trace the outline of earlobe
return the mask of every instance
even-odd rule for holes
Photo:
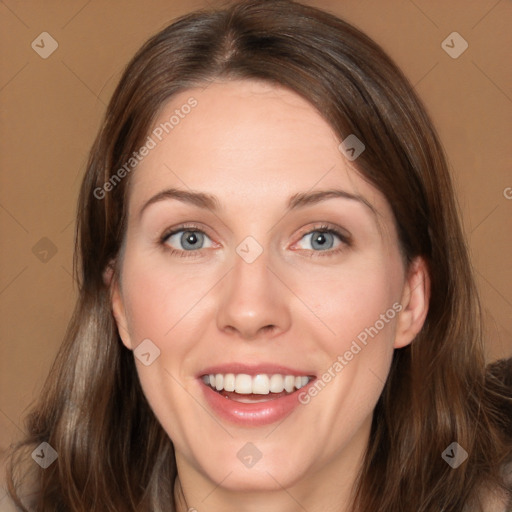
[[[409,266],[408,273],[404,286],[401,303],[402,309],[398,318],[397,325],[394,348],[401,348],[411,343],[423,327],[428,312],[430,296],[430,278],[427,265],[425,261],[422,257],[416,257]]]
[[[114,264],[111,262],[104,271],[103,275],[104,283],[108,286],[110,293],[110,298],[112,313],[116,323],[119,335],[123,343],[128,349],[132,350],[132,345],[130,336],[127,327],[126,314],[119,282],[118,278],[115,272]]]

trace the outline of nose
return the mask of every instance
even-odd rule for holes
[[[260,338],[272,338],[288,330],[291,324],[290,303],[289,291],[270,268],[267,254],[265,250],[256,260],[249,264],[236,254],[233,268],[223,281],[223,286],[220,296],[220,303],[217,315],[217,325],[220,330],[229,334],[236,333],[238,337],[247,340],[254,340]]]

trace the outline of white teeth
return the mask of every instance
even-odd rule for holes
[[[224,381],[223,386],[225,391],[228,391],[233,392],[235,389],[235,375],[231,373],[232,374],[228,374],[224,375]]]
[[[217,374],[215,378],[215,386],[217,390],[222,390],[223,388],[224,376],[221,374]]]
[[[307,384],[309,380],[308,377],[301,376],[303,377],[296,377],[295,380],[295,386],[298,390],[299,389],[303,387]]]
[[[271,375],[264,374],[260,374],[253,376],[246,374],[212,374],[203,376],[202,379],[205,383],[218,391],[223,390],[240,394],[252,394],[267,395],[270,393],[279,393],[286,391],[290,393],[305,386],[310,381],[310,377],[306,376],[299,376],[275,374]]]
[[[284,379],[284,387],[287,392],[291,392],[294,390],[295,384],[295,377],[290,375],[287,375]]]
[[[270,387],[269,380],[270,380],[268,376],[263,374],[264,375],[256,375],[252,380],[252,394],[260,394],[265,395],[270,393],[269,385]]]
[[[244,374],[238,374],[235,378],[235,392],[241,394],[248,394],[252,393],[252,379],[250,375]]]
[[[285,390],[284,389],[284,379],[281,375],[277,374],[271,376],[270,380],[269,389],[270,387],[270,392],[276,393],[280,393]]]

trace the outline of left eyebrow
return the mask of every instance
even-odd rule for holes
[[[341,198],[359,202],[370,209],[375,216],[379,216],[373,205],[364,197],[356,194],[353,194],[343,190],[333,189],[295,194],[288,199],[287,210],[289,211],[318,203],[322,201],[334,198]]]

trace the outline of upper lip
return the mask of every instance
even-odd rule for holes
[[[313,372],[309,370],[294,369],[286,366],[278,365],[271,363],[266,363],[250,364],[238,362],[233,362],[209,366],[201,371],[196,375],[199,378],[205,375],[214,374],[226,374],[230,373],[237,374],[247,374],[253,376],[260,374],[266,374],[271,375],[275,374],[299,376],[315,376]]]

